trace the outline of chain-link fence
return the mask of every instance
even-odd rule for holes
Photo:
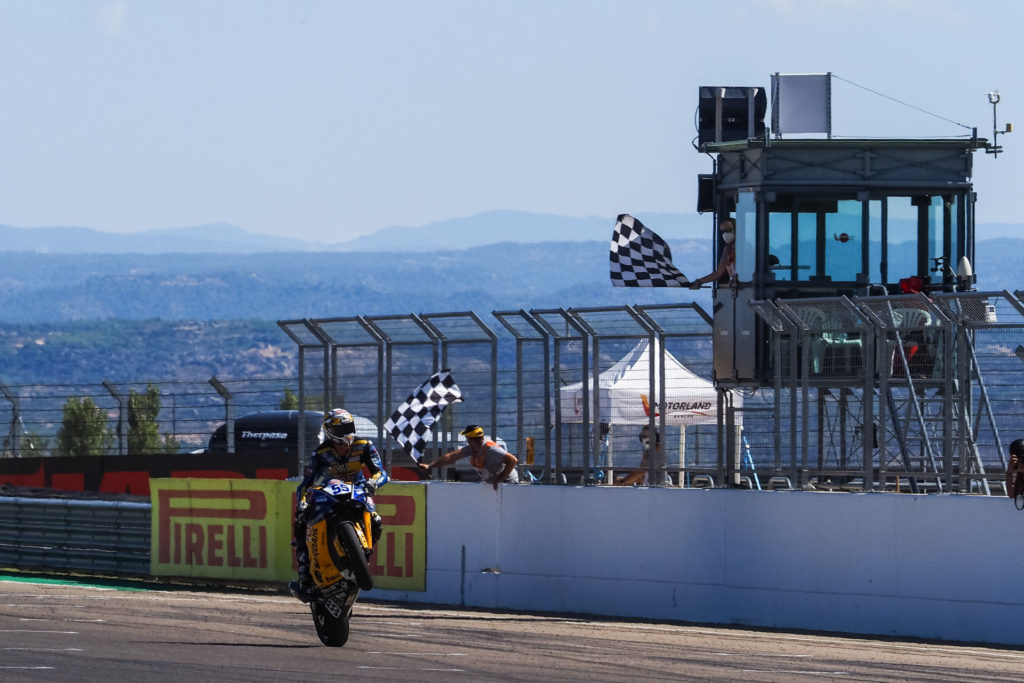
[[[551,483],[611,484],[641,470],[645,483],[663,486],[716,486],[1001,493],[1009,443],[1020,435],[1024,365],[1024,305],[1008,292],[753,301],[772,381],[749,389],[716,390],[712,381],[712,318],[695,304],[450,313],[280,321],[279,326],[296,343],[296,376],[192,382],[151,380],[125,384],[0,386],[0,424],[6,425],[3,456],[57,455],[67,402],[89,399],[104,416],[109,435],[102,454],[139,454],[130,440],[129,399],[153,389],[160,395],[159,442],[149,441],[151,452],[179,453],[205,450],[220,429],[221,450],[238,451],[231,439],[246,415],[302,406],[312,412],[340,404],[358,417],[359,434],[375,438],[390,467],[413,463],[382,428],[390,413],[424,380],[439,369],[450,369],[465,398],[448,408],[428,444],[429,458],[459,445],[459,429],[476,423],[518,455],[525,479]],[[312,446],[319,425],[315,413],[298,412],[310,425],[287,433],[299,443],[287,449],[302,459]]]
[[[103,422],[91,428],[106,435],[95,440],[89,455],[148,455],[162,453],[183,453],[206,449],[217,427],[225,423],[229,416],[279,410],[289,391],[295,393],[299,384],[297,377],[283,378],[220,380],[214,377],[206,382],[159,380],[113,384],[109,382],[79,385],[2,385],[5,400],[0,400],[0,423],[4,430],[2,453],[5,458],[62,455],[61,431],[64,427],[69,403],[81,405],[92,404]],[[134,436],[129,404],[133,396],[140,397],[155,391],[159,401],[159,413],[156,423],[155,438],[130,440],[137,446],[129,447],[129,437]]]
[[[1020,434],[1020,405],[1016,390],[1024,373],[1024,307],[1008,292],[972,292],[950,294],[823,298],[754,303],[755,311],[769,331],[775,385],[751,393],[774,419],[756,431],[747,419],[743,430],[758,468],[784,480],[784,485],[834,489],[1002,493],[1008,443]]]
[[[555,482],[611,483],[617,475],[646,465],[660,482],[684,486],[692,468],[714,472],[721,462],[717,441],[717,397],[709,376],[711,368],[710,317],[695,304],[571,309],[495,311],[489,318],[471,312],[340,319],[292,320],[279,323],[299,347],[300,396],[322,395],[329,404],[344,404],[350,411],[369,418],[377,426],[379,442],[391,466],[413,464],[382,429],[389,413],[433,372],[449,368],[463,392],[463,402],[449,406],[430,443],[431,457],[458,445],[457,431],[467,424],[479,424],[518,455],[528,479]],[[643,462],[643,447],[637,436],[642,425],[654,426],[663,442],[659,459]]]

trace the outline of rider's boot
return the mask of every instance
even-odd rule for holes
[[[371,535],[375,547],[382,533],[382,518],[378,513],[374,512],[371,515]]]
[[[371,556],[375,550],[382,532],[382,517],[375,511],[371,513],[371,527],[372,549],[366,552],[367,558]]]
[[[288,587],[290,593],[305,604],[311,600],[314,590],[312,579],[310,572],[308,551],[304,548],[297,548],[296,555],[298,579],[289,582]]]

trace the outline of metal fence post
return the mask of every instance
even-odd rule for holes
[[[235,453],[235,435],[232,400],[232,393],[213,375],[208,383],[225,399],[225,424],[227,444],[227,451],[230,455]]]
[[[336,393],[335,389],[337,378],[336,367],[332,368],[333,345],[330,336],[323,331],[316,320],[307,319],[305,322],[309,330],[320,343],[323,350],[323,411],[324,415],[335,407]]]
[[[376,384],[377,388],[376,405],[376,423],[378,431],[378,441],[384,448],[384,421],[390,416],[386,415],[385,388],[383,381],[385,370],[385,349],[386,341],[383,335],[379,334],[364,316],[357,316],[355,320],[359,325],[372,339],[377,351],[377,371]]]
[[[304,357],[306,348],[322,348],[325,343],[319,337],[313,333],[309,321],[305,319],[277,321],[278,326],[297,344],[298,386],[298,414],[297,453],[297,471],[302,472],[305,464],[306,452],[306,403],[305,380],[305,361]],[[328,382],[330,377],[324,376],[324,383]]]
[[[119,407],[117,432],[118,434],[118,455],[122,456],[126,454],[127,446],[127,421],[125,413],[126,407],[125,401],[123,396],[109,380],[103,380],[102,384],[117,402]]]
[[[12,456],[16,458],[21,457],[20,448],[21,414],[20,402],[16,396],[10,392],[9,388],[4,383],[0,382],[0,390],[11,404],[13,413],[10,434]]]

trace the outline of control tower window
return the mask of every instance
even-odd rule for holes
[[[875,199],[867,202],[866,207],[868,214],[868,234],[867,238],[868,244],[868,282],[875,284],[886,282],[882,259],[882,200]]]
[[[930,198],[928,210],[927,243],[928,272],[933,283],[939,283],[945,280],[951,281],[957,265],[955,260],[958,253],[956,221],[958,196],[934,196]]]
[[[835,211],[824,213],[825,228],[823,245],[825,254],[825,273],[818,273],[838,282],[854,282],[862,271],[863,226],[862,219],[863,201],[850,199],[837,201]]]
[[[962,212],[959,207],[962,199],[959,195],[917,195],[913,196],[891,196],[887,198],[887,242],[888,282],[893,283],[913,275],[929,278],[933,284],[952,280],[960,252]]]
[[[969,228],[965,194],[917,194],[887,195],[862,191],[856,193],[838,192],[807,197],[799,193],[770,193],[764,205],[767,238],[760,248],[765,249],[763,267],[774,276],[773,281],[800,285],[794,291],[852,291],[867,284],[886,284],[892,289],[903,277],[920,276],[935,285],[948,285],[955,281],[955,272]],[[737,243],[737,263],[745,282],[752,247],[750,232],[741,229]],[[745,194],[740,193],[737,206],[737,222],[746,221],[744,214],[754,215]]]
[[[797,216],[797,255],[796,259],[797,267],[797,280],[802,281],[807,281],[817,276],[817,251],[818,225],[816,213],[800,212]]]
[[[793,277],[793,255],[792,251],[793,239],[793,226],[792,215],[790,211],[781,212],[770,209],[768,220],[768,247],[769,251],[768,268],[774,274],[777,281],[790,281]]]
[[[737,201],[735,217],[736,223],[736,264],[737,280],[741,282],[751,282],[754,278],[756,259],[756,205],[754,193],[745,192],[740,194]]]
[[[887,233],[887,278],[889,283],[896,283],[902,278],[923,274],[918,272],[917,250],[918,230],[918,207],[913,205],[911,197],[892,196],[887,198],[887,219],[886,223]]]

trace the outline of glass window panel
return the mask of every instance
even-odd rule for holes
[[[769,232],[768,236],[769,248],[769,255],[768,266],[770,271],[774,273],[776,280],[790,280],[792,276],[792,218],[790,213],[771,212],[769,216]],[[773,265],[773,257],[778,260],[778,264]]]
[[[887,222],[888,278],[890,283],[895,283],[901,279],[917,274],[917,234],[918,210],[911,202],[911,197],[887,197]]]
[[[756,247],[756,204],[753,192],[740,193],[737,203],[735,219],[736,223],[736,262],[737,280],[741,282],[749,282],[753,280],[755,267]]]
[[[826,274],[834,281],[855,281],[858,274],[862,272],[862,202],[858,200],[842,200],[837,202],[837,211],[825,213],[825,244]]]
[[[960,246],[958,243],[958,225],[959,208],[961,197],[958,195],[948,197],[951,201],[950,208],[950,217],[951,221],[949,254],[948,254],[950,262],[948,264],[955,274],[958,266],[960,253]]]
[[[944,208],[944,199],[940,196],[932,196],[928,209],[928,231],[927,235],[928,263],[929,270],[940,266],[934,259],[944,257],[943,220]],[[942,273],[937,271],[931,273],[933,282],[942,281]]]
[[[881,200],[869,200],[868,205],[868,233],[869,255],[868,278],[869,283],[884,283],[885,279],[881,267]]]
[[[802,281],[807,281],[815,275],[816,265],[817,217],[816,213],[799,213],[798,218],[798,246],[797,263],[798,269],[797,280]]]

